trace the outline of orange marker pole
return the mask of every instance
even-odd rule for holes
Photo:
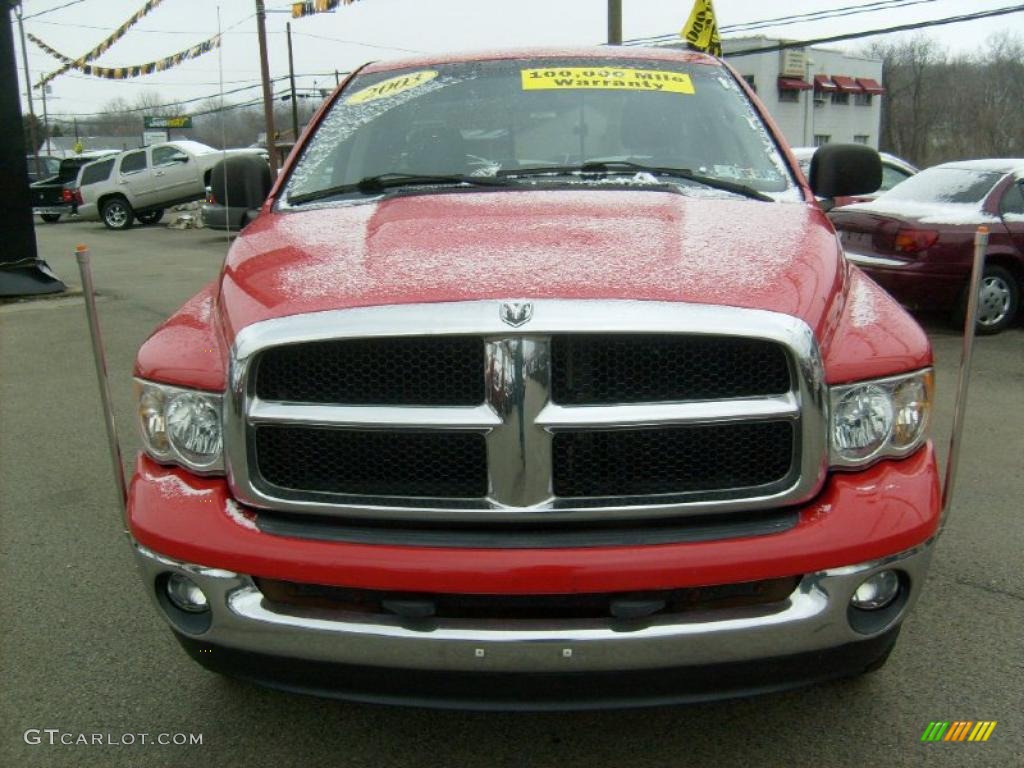
[[[126,533],[128,529],[127,512],[127,488],[109,386],[106,358],[100,330],[92,276],[89,249],[84,245],[76,245],[75,253],[79,268],[85,300],[85,305],[102,405],[110,455],[123,523]]]

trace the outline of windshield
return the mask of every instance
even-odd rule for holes
[[[721,180],[796,200],[795,185],[771,137],[753,107],[728,74],[717,66],[650,60],[530,59],[447,64],[357,76],[339,96],[307,145],[287,183],[284,200],[314,200],[319,192],[357,184],[360,180],[396,174],[508,179],[514,184],[623,182],[660,184],[677,183],[687,191],[728,196],[732,193],[700,186],[698,182],[642,174],[636,166],[686,170],[689,175]],[[604,162],[601,177],[572,175],[572,168]],[[370,191],[366,184],[347,193],[357,197]],[[532,171],[517,177],[517,170]]]
[[[944,203],[979,203],[983,200],[1004,174],[997,172],[970,170],[959,168],[935,167],[920,172],[897,185],[880,197],[879,201],[901,200],[910,201]]]

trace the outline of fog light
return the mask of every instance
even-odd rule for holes
[[[209,606],[208,600],[204,592],[189,578],[179,574],[173,573],[168,576],[165,589],[168,597],[172,604],[181,610],[191,613],[202,613],[208,610]]]
[[[862,610],[878,610],[890,604],[897,596],[900,586],[900,580],[895,571],[885,570],[871,575],[858,587],[851,600],[852,605]]]

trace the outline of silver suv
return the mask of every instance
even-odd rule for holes
[[[165,208],[203,198],[212,167],[224,156],[223,152],[203,144],[191,141],[176,141],[125,152],[115,157],[84,166],[79,176],[79,185],[82,201],[77,210],[81,220],[101,220],[109,229],[122,230],[131,227],[136,219],[143,224],[155,224],[161,219]],[[229,150],[229,154],[253,152],[257,154],[263,150]]]

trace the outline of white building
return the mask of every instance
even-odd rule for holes
[[[724,59],[752,85],[791,146],[819,146],[826,143],[862,143],[878,149],[881,118],[881,100],[886,92],[881,85],[883,64],[881,60],[850,55],[839,51],[813,47],[739,55],[742,51],[772,47],[781,43],[778,39],[759,37],[723,39]]]

